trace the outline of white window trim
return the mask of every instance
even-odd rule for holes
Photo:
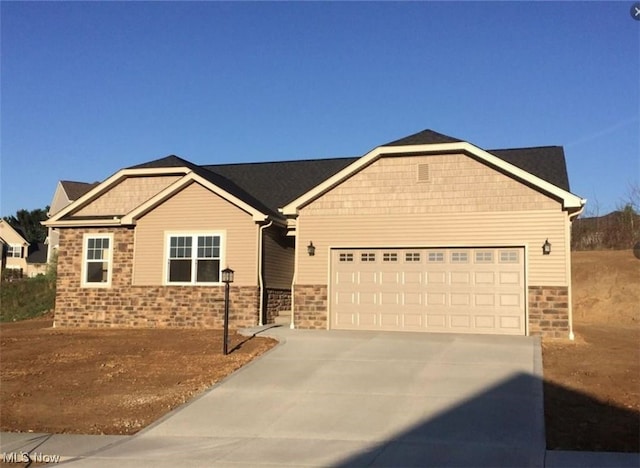
[[[82,261],[81,268],[81,287],[88,288],[110,288],[112,281],[114,244],[113,233],[88,233],[83,235]],[[98,239],[109,238],[109,251],[107,260],[108,264],[107,281],[103,283],[88,282],[86,281],[87,267],[87,260],[88,240],[91,239]]]
[[[195,263],[192,255],[192,282],[169,282],[170,237],[181,237],[218,236],[220,239],[220,273],[219,277],[221,278],[221,271],[225,268],[226,236],[226,231],[172,231],[170,232],[165,232],[164,243],[163,279],[163,285],[170,286],[220,286],[225,284],[221,281],[217,282],[205,282],[199,283],[195,281]],[[192,249],[197,250],[197,240],[192,245]]]
[[[19,244],[8,244],[7,257],[8,258],[24,258],[24,252],[23,245]],[[18,250],[19,255],[17,256],[13,255],[14,249]]]

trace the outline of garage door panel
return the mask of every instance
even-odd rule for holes
[[[496,320],[495,316],[491,315],[478,315],[474,317],[475,321],[475,328],[480,329],[485,329],[490,330],[496,328]]]
[[[524,248],[483,248],[363,249],[335,249],[332,254],[331,327],[336,328],[378,330],[404,330],[473,333],[525,334],[525,287]]]

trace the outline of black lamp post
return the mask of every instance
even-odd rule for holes
[[[224,356],[228,354],[228,336],[229,308],[229,284],[233,282],[234,276],[234,271],[227,267],[221,271],[222,277],[222,282],[225,283],[225,301],[224,324],[223,351]]]

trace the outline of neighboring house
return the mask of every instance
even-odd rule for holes
[[[29,244],[27,259],[26,257],[27,267],[26,273],[28,277],[33,277],[38,275],[47,273],[48,263],[47,257],[48,249],[46,244],[42,242]]]
[[[0,218],[0,237],[3,243],[2,256],[2,269],[14,270],[10,273],[15,277],[21,277],[27,274],[27,259],[29,244],[25,237],[24,233],[19,229],[12,227],[9,223]]]
[[[571,221],[583,211],[585,200],[570,192],[563,150],[558,146],[487,151],[461,140],[427,130],[378,147],[359,158],[197,166],[174,155],[121,170],[43,223],[60,231],[55,325],[59,326],[222,326],[224,286],[220,281],[221,270],[228,266],[236,271],[229,294],[232,326],[249,326],[271,322],[276,315],[290,315],[291,327],[360,330],[382,330],[572,336],[570,240]]]
[[[89,183],[73,181],[59,181],[56,188],[52,201],[49,208],[48,216],[50,217],[57,213],[71,203],[79,198],[93,188],[98,185],[98,182],[93,183]],[[46,262],[50,262],[59,244],[59,233],[55,228],[49,227],[46,241],[47,247],[47,253]]]

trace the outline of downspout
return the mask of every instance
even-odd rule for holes
[[[290,329],[295,329],[294,317],[295,305],[295,300],[294,287],[296,283],[297,279],[298,265],[298,246],[299,232],[296,226],[296,232],[294,244],[294,273],[292,278],[291,291],[291,316]]]
[[[572,291],[573,287],[572,280],[571,243],[571,232],[573,220],[579,216],[584,210],[586,199],[582,199],[582,205],[578,211],[569,215],[569,221],[565,230],[565,240],[566,244],[569,248],[569,254],[566,261],[566,269],[569,281],[568,296],[567,298],[568,302],[568,311],[569,333],[569,339],[574,342],[575,336],[573,329],[572,297]]]
[[[258,270],[259,274],[258,276],[260,292],[259,309],[259,326],[263,326],[264,304],[264,289],[263,266],[263,257],[262,253],[263,249],[263,244],[264,230],[270,227],[273,223],[272,219],[267,224],[260,226],[259,230],[258,249]]]

